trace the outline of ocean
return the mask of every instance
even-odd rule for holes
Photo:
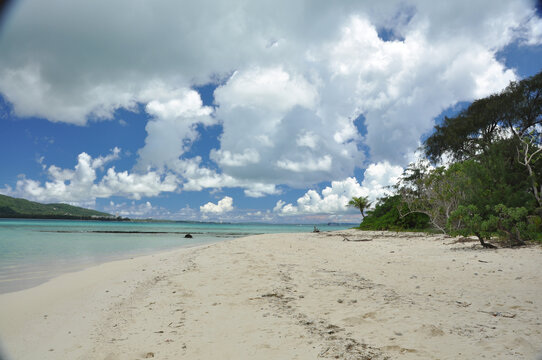
[[[79,270],[100,263],[181,248],[209,244],[234,238],[258,234],[308,232],[313,231],[314,225],[236,224],[165,222],[123,222],[101,221],[47,220],[0,219],[0,293],[12,292],[36,286],[60,274]],[[330,231],[346,229],[353,225],[317,225],[321,231]],[[193,238],[184,238],[187,233],[191,234]]]

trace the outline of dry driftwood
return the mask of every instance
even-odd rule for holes
[[[486,313],[496,317],[515,318],[516,316],[516,314],[505,312],[498,312],[490,311],[478,310],[478,312]]]
[[[372,241],[372,239],[348,239],[348,238],[343,236],[343,241],[355,242],[359,242]]]

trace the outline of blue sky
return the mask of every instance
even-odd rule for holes
[[[458,1],[441,4],[422,1],[342,2],[278,1],[271,3],[232,1],[171,2],[149,3],[56,0],[45,4],[37,0],[13,1],[0,30],[0,193],[42,202],[65,202],[130,217],[200,220],[290,222],[359,222],[359,214],[345,206],[350,197],[364,195],[373,200],[386,193],[386,186],[394,183],[432,128],[444,115],[451,116],[475,99],[500,91],[509,83],[542,71],[542,21],[534,1]]]

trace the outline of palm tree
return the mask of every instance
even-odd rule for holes
[[[372,202],[369,202],[368,197],[361,196],[359,197],[354,197],[349,201],[347,205],[353,207],[354,207],[360,210],[362,217],[363,220],[365,216],[364,214],[364,210],[370,206]]]

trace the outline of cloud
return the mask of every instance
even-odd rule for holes
[[[186,191],[200,191],[204,189],[216,189],[238,187],[244,188],[245,195],[252,197],[262,197],[266,195],[279,194],[280,190],[273,184],[263,182],[245,181],[239,180],[227,175],[205,167],[201,165],[201,157],[197,157],[184,160],[180,160],[176,162],[177,166],[176,171],[185,181],[181,188]]]
[[[329,82],[330,92],[343,95],[349,101],[340,105],[364,115],[367,134],[364,140],[369,147],[372,160],[380,161],[385,160],[404,165],[409,154],[414,151],[421,135],[432,127],[433,118],[450,106],[460,101],[468,101],[499,90],[517,77],[495,58],[495,49],[482,46],[475,37],[457,37],[451,35],[443,41],[431,42],[432,31],[436,24],[429,24],[427,19],[414,26],[416,22],[404,31],[405,41],[384,41],[379,36],[377,30],[368,18],[354,16],[344,27],[338,41],[330,43],[319,56],[327,64],[332,75]],[[424,15],[418,12],[417,17]]]
[[[308,190],[302,197],[298,198],[296,204],[287,204],[284,200],[279,200],[274,207],[273,212],[288,216],[304,214],[344,214],[353,210],[346,205],[352,197],[367,196],[372,203],[379,197],[391,193],[386,187],[396,183],[403,170],[401,166],[392,166],[387,162],[370,164],[365,172],[363,181],[360,185],[355,178],[351,177],[341,181],[335,181],[331,182],[331,186],[325,187],[320,194],[315,190]]]
[[[244,149],[243,153],[239,153],[235,154],[227,150],[215,150],[213,149],[210,154],[211,158],[220,165],[232,167],[240,167],[252,164],[259,163],[260,159],[259,153],[253,149]]]
[[[348,211],[347,206],[348,201],[354,196],[362,196],[364,191],[355,178],[350,177],[342,181],[333,181],[330,187],[323,188],[321,196],[316,190],[308,190],[306,194],[298,199],[296,205],[288,204],[279,200],[275,206],[274,211],[284,215],[311,214],[330,214],[343,213]]]
[[[166,219],[171,218],[172,213],[168,210],[162,207],[152,205],[150,201],[148,201],[141,203],[137,203],[133,201],[129,203],[126,202],[116,203],[114,201],[110,201],[108,205],[104,207],[104,211],[116,216],[127,217],[132,218],[145,218]]]
[[[243,71],[237,71],[231,76],[226,85],[219,87],[215,92],[215,97],[222,108],[229,110],[239,106],[270,111],[277,114],[280,114],[291,109],[295,106],[300,106],[308,108],[314,107],[318,95],[316,89],[302,76],[298,74],[293,75],[281,68],[273,68],[256,68]]]
[[[153,88],[153,97],[160,99],[149,101],[144,110],[153,117],[146,125],[147,134],[144,145],[138,152],[138,169],[145,169],[151,167],[159,169],[174,169],[178,167],[179,158],[190,149],[192,143],[200,136],[196,130],[196,124],[211,125],[217,122],[211,117],[212,109],[203,105],[200,95],[196,91],[187,89],[180,89],[169,92],[161,87]]]
[[[238,72],[215,91],[215,101],[218,106],[215,115],[223,124],[223,133],[220,139],[220,149],[212,152],[212,159],[217,162],[224,173],[241,182],[260,182],[264,179],[274,184],[283,184],[298,187],[335,178],[342,178],[352,173],[355,166],[363,161],[363,155],[355,145],[361,138],[353,123],[354,119],[336,118],[324,119],[319,115],[318,84],[310,83],[304,75],[274,68],[259,68]],[[243,141],[239,141],[239,134],[243,134]],[[250,166],[238,166],[248,164],[250,158]]]
[[[534,46],[542,44],[542,23],[534,11],[533,14],[525,24],[520,30],[524,45]]]
[[[399,178],[403,172],[403,168],[400,166],[395,166],[386,161],[384,162],[370,164],[365,171],[362,183],[363,195],[368,197],[373,204],[378,198],[388,195],[392,192],[388,187],[394,185],[398,182]]]
[[[200,206],[200,211],[203,213],[207,213],[220,214],[228,212],[233,210],[233,200],[230,196],[226,196],[216,204],[209,202],[206,204],[202,206]]]
[[[130,173],[127,171],[118,172],[113,168],[109,168],[107,172],[100,182],[91,187],[91,194],[97,197],[106,198],[113,196],[123,196],[135,199],[140,199],[143,197],[151,197],[159,195],[162,192],[171,192],[176,190],[177,186],[177,179],[174,175],[170,174],[163,176],[155,172],[149,172],[142,174]]]
[[[276,165],[280,168],[292,171],[293,172],[300,172],[323,171],[329,171],[331,167],[332,161],[331,156],[326,155],[319,159],[309,159],[302,161],[298,162],[289,160],[281,160],[277,161]]]
[[[256,198],[263,197],[267,195],[277,195],[281,193],[281,190],[277,188],[274,184],[258,183],[249,183],[245,184],[240,184],[245,188],[244,192],[246,196]]]
[[[0,61],[0,91],[12,102],[17,113],[24,116],[42,116],[51,120],[83,124],[90,118],[112,118],[115,108],[133,108],[137,102],[148,103],[147,90],[157,81],[166,83],[172,87],[189,87],[194,83],[201,84],[251,64],[279,60],[289,53],[298,55],[299,51],[291,52],[303,41],[313,41],[330,32],[322,29],[320,24],[335,23],[343,10],[311,9],[312,15],[303,22],[299,21],[300,9],[296,10],[286,1],[269,4],[254,4],[236,0],[231,2],[207,1],[190,4],[166,0],[159,5],[121,0],[113,4],[104,0],[90,2],[57,0],[49,2],[47,6],[37,0],[28,0],[13,7],[4,27],[0,43],[0,49],[3,55]],[[268,47],[272,38],[278,46]],[[257,21],[264,13],[265,21]],[[130,8],[130,15],[126,15],[126,8]],[[284,16],[287,12],[294,16]]]
[[[98,171],[103,170],[104,165],[118,158],[120,153],[120,148],[114,148],[108,156],[92,158],[89,154],[84,152],[78,155],[74,169],[62,169],[54,165],[48,167],[44,164],[49,180],[44,182],[23,178],[17,181],[15,188],[8,187],[0,189],[1,193],[12,196],[17,196],[40,202],[63,202],[77,205],[94,207],[96,198],[108,198],[112,196],[123,196],[137,200],[149,196],[156,196],[162,192],[168,192],[175,191],[178,186],[177,178],[171,174],[163,176],[153,171],[142,173],[130,173],[126,171],[117,172],[114,167],[108,168],[105,174],[99,180]]]
[[[32,180],[23,181],[18,189],[37,197],[48,193],[64,199],[63,190],[77,199],[120,193],[131,197],[151,195],[177,187],[188,190],[242,187],[248,197],[277,194],[281,185],[300,188],[327,181],[344,181],[367,162],[406,166],[422,135],[432,128],[434,117],[460,101],[470,101],[503,88],[518,75],[495,56],[498,52],[516,41],[526,46],[540,44],[542,24],[530,1],[495,0],[434,2],[414,0],[317,2],[277,0],[271,3],[261,2],[203,0],[195,3],[163,1],[158,4],[128,1],[50,1],[28,0],[15,5],[0,34],[0,93],[12,104],[15,114],[81,125],[94,121],[112,119],[119,108],[136,111],[141,103],[150,117],[144,146],[138,151],[137,173],[117,172],[112,167],[98,183],[72,179],[70,169],[59,169],[54,180],[42,185]],[[220,145],[209,153],[210,162],[186,155],[200,136],[199,126],[221,125]],[[211,82],[219,85],[214,94],[214,107],[203,106],[200,95],[192,88]],[[84,188],[94,183],[93,195],[85,197],[72,183]],[[311,193],[307,206],[320,200]],[[147,185],[136,186],[136,176]],[[362,137],[360,125],[368,130]],[[392,37],[381,36],[385,29]]]

